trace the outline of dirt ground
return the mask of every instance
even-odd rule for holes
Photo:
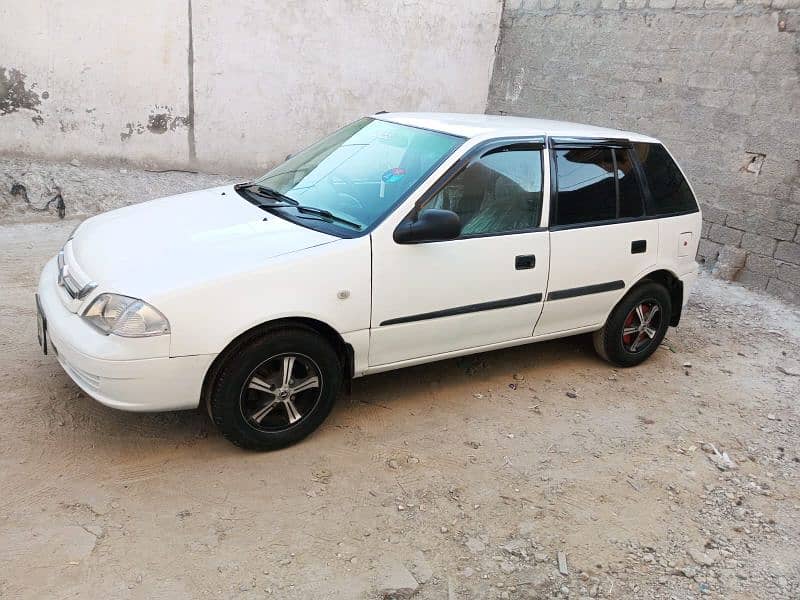
[[[76,222],[0,225],[0,598],[378,598],[393,593],[423,599],[503,598],[800,598],[800,426],[800,314],[773,300],[709,278],[702,278],[680,326],[645,365],[618,371],[596,358],[587,337],[572,338],[441,362],[357,380],[320,430],[296,447],[265,454],[244,452],[224,441],[200,412],[142,415],[106,409],[80,392],[51,356],[43,357],[36,343],[33,292],[42,265],[57,249]],[[559,552],[566,560],[566,575],[559,573]]]

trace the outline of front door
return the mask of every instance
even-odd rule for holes
[[[392,231],[385,230],[373,233],[373,296],[369,364],[374,367],[529,337],[540,314],[547,281],[549,258],[549,233],[541,224],[543,199],[542,143],[516,141],[505,145],[478,146],[462,164],[430,189],[417,204],[423,208],[441,208],[456,211],[462,222],[462,235],[454,240],[414,244],[398,244],[393,240]]]
[[[658,221],[644,219],[643,188],[629,144],[583,144],[572,142],[562,144],[554,143],[552,176],[558,189],[551,206],[551,258],[548,294],[535,334],[546,335],[602,324],[620,297],[657,260],[659,235]]]

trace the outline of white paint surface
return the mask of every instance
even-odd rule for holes
[[[342,0],[278,3],[237,0],[226,3],[192,0],[196,164],[206,168],[258,172],[341,125],[377,110],[422,110],[484,112],[501,12],[500,0],[473,0],[455,7],[447,3],[361,2]],[[124,4],[84,0],[77,2],[35,0],[0,5],[0,22],[13,25],[0,40],[0,67],[25,74],[27,88],[50,95],[35,110],[23,109],[0,115],[0,151],[58,159],[121,159],[165,167],[190,165],[189,129],[179,120],[189,115],[189,41],[188,2],[163,3],[152,0]],[[151,133],[147,118],[158,113],[180,118],[174,129],[170,120],[165,133]]]

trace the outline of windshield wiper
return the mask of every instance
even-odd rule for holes
[[[268,187],[262,186],[252,183],[246,183],[244,184],[238,184],[234,186],[235,190],[238,191],[242,190],[273,201],[293,206],[297,206],[300,202],[278,191]]]
[[[327,210],[311,206],[302,205],[296,200],[271,188],[270,188],[253,183],[236,184],[234,187],[237,192],[241,190],[247,193],[271,200],[273,201],[269,203],[259,203],[258,206],[266,208],[275,207],[291,207],[302,213],[311,214],[347,225],[359,230],[362,229],[362,225],[338,216]]]
[[[338,216],[327,210],[315,207],[302,205],[299,204],[294,206],[298,212],[320,216],[330,220],[339,222],[350,226],[358,230],[362,229],[362,225]]]

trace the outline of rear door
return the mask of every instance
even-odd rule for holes
[[[569,140],[553,138],[551,142],[551,178],[553,185],[550,215],[551,264],[547,297],[535,332],[536,336],[576,330],[603,323],[611,309],[621,296],[647,269],[656,264],[658,253],[659,229],[658,220],[644,218],[644,192],[640,170],[629,142],[621,140]]]

